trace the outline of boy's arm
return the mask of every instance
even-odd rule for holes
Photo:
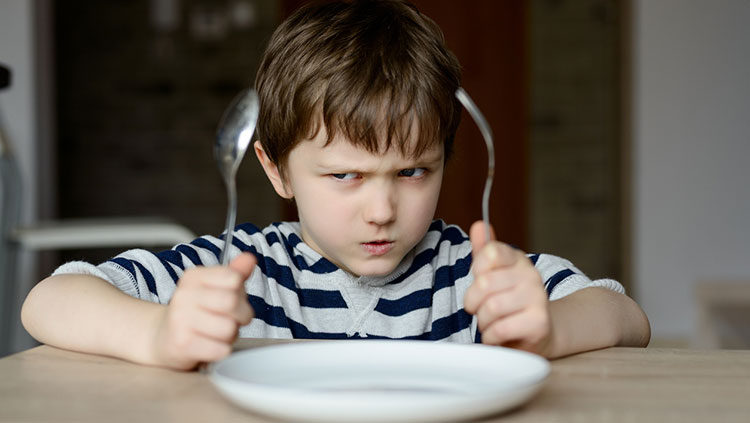
[[[613,346],[646,346],[650,337],[649,321],[639,306],[627,296],[601,288],[586,288],[554,301],[548,301],[539,273],[523,253],[499,242],[485,243],[481,221],[471,227],[474,282],[466,292],[464,300],[465,310],[476,316],[483,343],[507,346],[531,351],[552,358],[589,350]]]
[[[156,364],[150,347],[155,336],[154,332],[162,320],[166,306],[140,300],[126,295],[107,282],[95,276],[73,274],[52,276],[42,281],[33,288],[24,302],[21,315],[22,322],[27,331],[40,342],[62,348],[82,352],[113,356],[140,363]]]
[[[612,346],[646,347],[650,339],[650,325],[646,315],[637,303],[627,296],[604,288],[593,287],[582,289],[567,296],[549,303],[549,310],[551,325],[551,341],[543,354],[551,359],[581,352]]]
[[[128,296],[100,278],[87,275],[57,275],[46,279],[31,290],[22,308],[22,322],[29,333],[41,342],[76,351],[114,356],[138,363],[184,369],[191,369],[200,362],[219,359],[231,352],[231,344],[237,335],[239,326],[250,322],[253,313],[246,299],[244,282],[250,275],[255,265],[255,258],[250,254],[242,254],[233,260],[229,267],[198,267],[187,270],[183,275],[168,306],[151,303]]]

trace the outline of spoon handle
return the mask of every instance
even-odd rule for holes
[[[231,248],[233,237],[233,230],[236,222],[237,200],[236,183],[234,177],[225,179],[228,199],[228,206],[225,230],[225,242],[221,254],[220,261],[223,266],[229,265],[229,258],[227,251]]]

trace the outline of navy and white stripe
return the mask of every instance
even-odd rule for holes
[[[258,266],[246,283],[247,297],[255,312],[255,319],[239,331],[242,337],[311,338],[339,339],[352,338],[375,338],[445,340],[474,343],[479,337],[476,331],[476,320],[463,310],[464,293],[473,280],[471,272],[471,245],[466,234],[459,228],[436,219],[431,225],[425,237],[404,259],[392,274],[384,277],[355,277],[340,269],[316,252],[301,240],[299,223],[274,223],[261,230],[250,224],[236,226],[230,255],[234,256],[243,251],[254,253],[258,260]],[[223,239],[205,235],[188,244],[180,244],[170,250],[154,253],[143,250],[130,250],[98,266],[80,262],[64,264],[54,274],[85,273],[103,278],[131,296],[164,304],[168,303],[183,272],[190,267],[218,265]],[[533,254],[528,256],[540,273],[550,298],[555,300],[587,286],[600,286],[624,293],[621,284],[611,280],[591,281],[568,261],[551,255]]]

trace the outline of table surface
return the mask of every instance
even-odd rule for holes
[[[551,374],[541,392],[522,408],[480,420],[488,422],[566,422],[673,421],[677,422],[750,421],[750,350],[719,350],[609,348],[551,361]],[[138,365],[111,358],[70,352],[47,346],[42,346],[0,359],[0,421],[36,421],[117,422],[121,421],[196,422],[216,421],[245,423],[275,421],[236,407],[221,396],[203,372],[180,372]],[[240,340],[235,349],[245,349],[281,342],[277,340]]]

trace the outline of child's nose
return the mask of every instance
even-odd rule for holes
[[[395,194],[390,187],[380,186],[374,189],[368,194],[364,200],[365,204],[364,213],[364,217],[367,222],[379,225],[383,225],[394,221],[396,215]]]

